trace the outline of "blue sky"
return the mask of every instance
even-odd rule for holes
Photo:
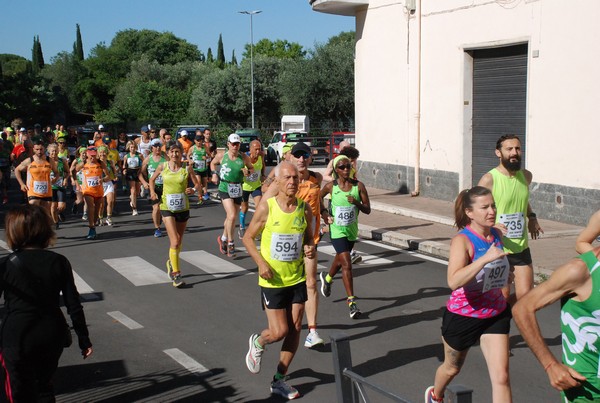
[[[332,36],[355,29],[355,18],[313,12],[307,0],[96,0],[2,0],[2,17],[0,28],[0,53],[16,54],[30,59],[34,35],[39,35],[45,61],[49,62],[60,51],[71,51],[76,37],[76,23],[80,24],[85,54],[87,58],[91,49],[101,42],[110,43],[117,31],[128,29],[147,29],[172,32],[176,36],[196,45],[205,55],[209,46],[216,57],[218,38],[222,33],[226,59],[230,59],[233,48],[240,62],[245,44],[250,42],[250,17],[237,12],[243,10],[259,10],[263,12],[253,17],[255,43],[262,38],[283,39],[301,44],[305,50],[313,48],[315,43],[325,43]]]

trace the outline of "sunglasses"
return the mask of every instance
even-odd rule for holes
[[[338,164],[337,169],[342,170],[349,170],[353,167],[352,166],[351,164],[347,164],[345,165],[339,165]]]
[[[305,152],[298,152],[292,155],[298,159],[302,158],[306,160],[306,159],[310,158],[311,155],[309,153]]]
[[[240,146],[240,142],[231,142],[230,144],[233,146]]]

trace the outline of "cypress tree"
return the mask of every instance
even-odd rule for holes
[[[217,61],[217,66],[221,69],[223,69],[225,65],[224,46],[223,48],[222,33],[221,35],[220,33],[218,42]]]
[[[74,55],[77,61],[83,61],[84,57],[84,53],[83,48],[81,34],[80,29],[80,25],[76,23],[76,42],[74,46]]]
[[[39,70],[39,66],[37,58],[38,53],[37,52],[37,38],[35,35],[33,39],[32,54],[32,69],[36,74]]]
[[[38,34],[36,44],[37,62],[39,70],[41,70],[44,66],[45,65],[44,60],[41,43],[39,39],[39,35]]]
[[[212,63],[214,62],[213,53],[212,55],[212,50],[209,46],[207,53],[207,57],[206,59],[207,63]]]
[[[237,60],[235,54],[235,48],[232,52],[231,65],[237,66]]]

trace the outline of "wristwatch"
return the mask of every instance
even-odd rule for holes
[[[530,212],[532,213],[528,214],[528,218],[530,219],[534,218],[538,218],[537,217],[536,213]]]

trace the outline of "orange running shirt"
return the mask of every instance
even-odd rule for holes
[[[27,183],[28,191],[27,193],[28,197],[34,197],[45,198],[52,197],[52,191],[50,179],[50,173],[52,172],[50,163],[44,160],[45,161],[38,162],[32,161],[27,170]]]
[[[310,170],[308,180],[299,183],[296,196],[306,202],[310,206],[313,217],[313,221],[314,239],[316,244],[320,239],[320,189],[316,175]]]
[[[82,190],[83,194],[91,196],[95,198],[99,198],[103,197],[104,192],[102,179],[103,175],[103,170],[101,165],[96,163],[91,164],[87,163],[83,166],[82,173],[83,173]]]

